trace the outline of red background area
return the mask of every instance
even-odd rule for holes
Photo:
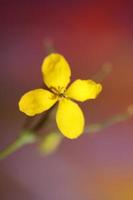
[[[88,123],[102,120],[119,112],[125,110],[128,105],[133,103],[133,27],[132,23],[133,19],[133,3],[130,1],[67,1],[56,0],[50,1],[45,0],[21,1],[17,1],[1,0],[0,5],[0,67],[1,71],[0,76],[0,109],[1,113],[0,118],[1,125],[0,136],[0,145],[1,149],[15,138],[19,134],[24,118],[23,114],[19,112],[17,103],[22,93],[41,86],[42,80],[40,67],[43,59],[46,54],[45,47],[46,40],[52,40],[57,51],[65,56],[71,65],[73,75],[72,80],[78,78],[89,78],[99,70],[104,63],[108,62],[112,63],[113,69],[112,73],[103,83],[103,91],[97,100],[88,102],[82,106]],[[36,150],[36,145],[26,147],[0,163],[0,198],[3,200],[13,199],[38,200],[50,199],[48,200],[66,200],[71,199],[82,200],[133,200],[133,127],[132,120],[112,127],[92,136],[84,135],[78,139],[73,141],[65,139],[57,152],[49,157],[45,158],[41,157]]]

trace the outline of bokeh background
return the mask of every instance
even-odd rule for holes
[[[75,1],[63,0],[25,0],[21,1],[17,0],[0,0],[0,127],[0,150],[14,140],[19,133],[21,129],[25,116],[19,112],[17,103],[22,93],[38,87],[42,84],[42,80],[40,67],[43,59],[46,54],[46,50],[45,45],[47,41],[52,41],[57,52],[61,53],[68,59],[72,69],[73,79],[80,78],[89,78],[99,70],[103,64],[108,62],[112,63],[113,70],[109,77],[104,80],[103,85],[103,91],[97,100],[85,103],[82,107],[85,113],[87,123],[101,121],[119,112],[126,110],[127,106],[133,103],[133,5],[132,1],[84,1],[79,0]],[[8,158],[0,162],[0,200],[42,200],[46,199],[51,200],[125,200],[133,200],[133,121],[129,120],[121,124],[118,124],[92,136],[85,134],[78,139],[73,141],[65,139],[56,153],[47,157],[42,157],[37,150],[37,145],[28,146],[20,150]]]

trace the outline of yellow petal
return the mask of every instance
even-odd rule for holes
[[[67,96],[71,98],[82,102],[87,100],[90,99],[95,99],[99,93],[100,93],[102,89],[102,85],[100,84],[98,84],[91,80],[83,80],[79,79],[75,81],[74,81],[67,90],[66,93]]]
[[[60,92],[60,93],[64,91],[70,81],[71,72],[70,69],[69,65],[65,59],[62,55],[55,53],[53,53],[49,55],[44,59],[42,66],[42,69],[43,77],[45,84],[50,88],[54,88]]]
[[[76,138],[82,134],[83,133],[84,125],[84,117],[82,111],[78,105],[74,102],[68,99],[63,98],[65,99],[60,100],[56,116],[56,120],[58,127],[62,133],[62,134],[68,138],[72,139]]]
[[[30,91],[23,95],[21,98],[19,102],[19,107],[20,111],[21,111],[28,115],[29,116],[33,116],[37,114],[41,113],[46,110],[47,110],[54,105],[57,100],[57,97],[52,93],[46,90],[42,89],[36,89],[31,91]]]

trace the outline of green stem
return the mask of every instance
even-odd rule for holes
[[[119,114],[112,116],[114,117],[109,118],[106,120],[100,123],[96,123],[90,124],[90,125],[86,127],[85,131],[89,133],[94,133],[99,132],[106,128],[110,127],[115,124],[128,120],[133,117],[133,105],[130,105],[127,110],[126,112]]]
[[[4,159],[5,158],[16,151],[22,147],[27,144],[34,143],[36,141],[36,137],[34,133],[29,131],[23,131],[20,135],[13,143],[9,145],[4,149],[1,151],[0,152],[0,160]]]
[[[94,79],[96,82],[100,82],[104,81],[105,78],[111,73],[112,69],[112,64],[110,63],[105,63],[99,71],[91,77],[93,81]]]

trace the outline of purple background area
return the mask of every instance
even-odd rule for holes
[[[45,0],[21,1],[0,0],[0,5],[0,111],[0,123],[1,127],[0,132],[0,149],[12,142],[19,133],[24,120],[24,115],[18,111],[18,101],[22,93],[41,86],[42,80],[40,67],[43,59],[46,54],[45,47],[45,42],[47,39],[52,40],[57,51],[65,56],[68,60],[71,66],[73,75],[72,80],[79,78],[89,78],[99,70],[104,63],[111,62],[113,66],[113,72],[103,83],[103,91],[99,98],[94,101],[87,102],[82,106],[88,123],[102,120],[117,113],[125,110],[127,106],[133,103],[133,15],[133,3],[130,1],[65,1],[57,0],[49,1]],[[132,120],[112,127],[92,136],[84,135],[78,139],[73,141],[65,139],[56,153],[48,157],[41,157],[37,151],[37,145],[27,146],[3,161],[0,161],[0,199],[3,200],[45,200],[43,199],[54,200],[133,200],[133,125]]]

